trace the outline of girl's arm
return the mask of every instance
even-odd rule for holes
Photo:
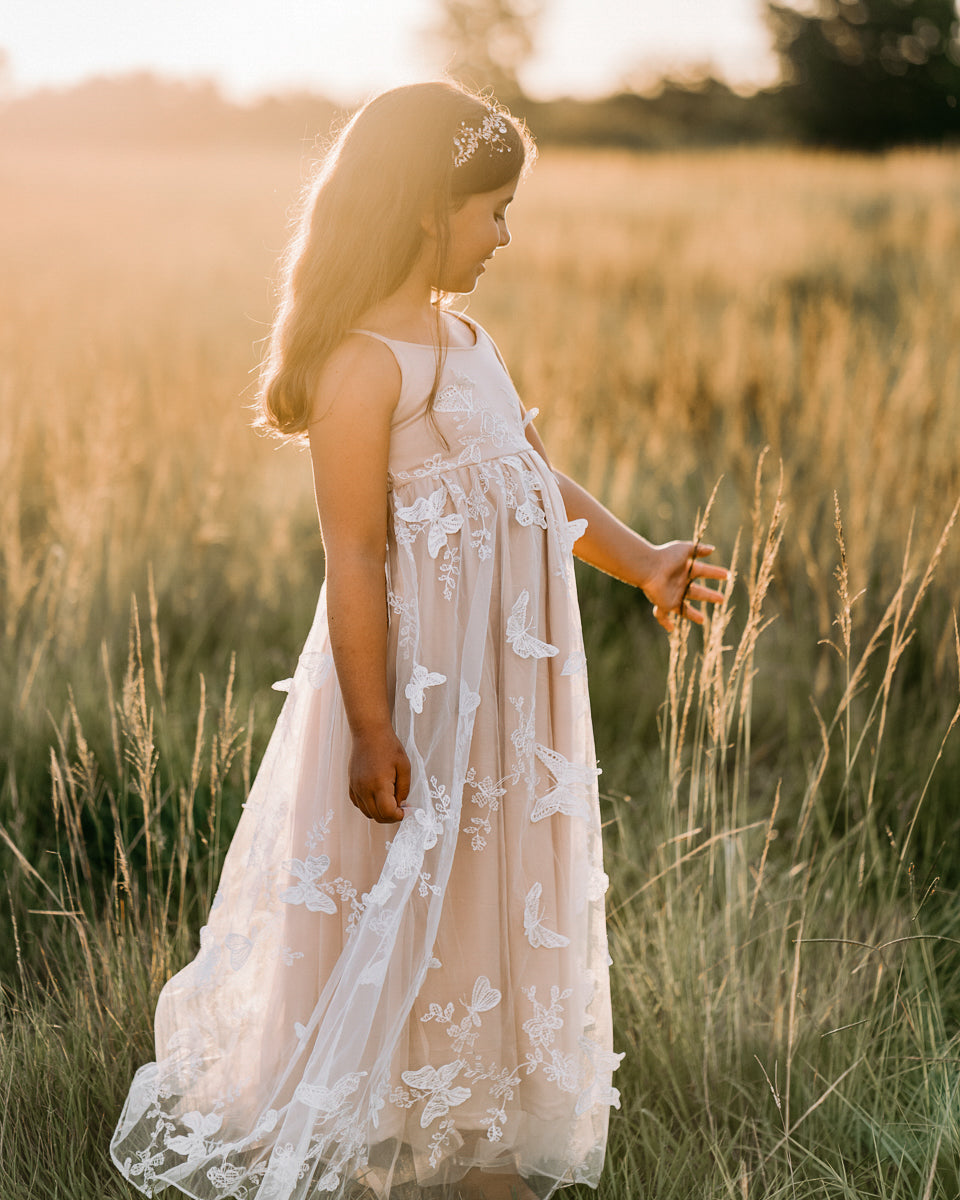
[[[387,612],[385,588],[385,552],[387,532],[387,474],[390,422],[400,391],[400,371],[389,349],[374,340],[358,335],[348,338],[325,363],[318,382],[309,432],[316,498],[325,553],[327,607],[331,646],[353,743],[349,774],[350,799],[366,816],[383,823],[400,821],[409,789],[410,763],[393,729],[387,687]]]
[[[692,606],[691,601],[716,603],[722,600],[721,593],[694,581],[699,579],[726,580],[728,573],[725,568],[699,561],[714,551],[714,546],[684,541],[674,541],[656,546],[625,525],[579,484],[559,472],[555,473],[569,520],[584,518],[588,521],[587,530],[574,546],[577,557],[608,574],[641,589],[653,603],[655,617],[668,632],[674,628],[673,614],[681,615],[699,624],[705,622],[702,612]],[[544,446],[531,422],[526,427],[527,440],[550,465]]]

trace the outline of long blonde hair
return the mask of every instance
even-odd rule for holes
[[[360,316],[395,292],[410,272],[422,249],[422,216],[432,210],[438,232],[438,278],[442,276],[448,237],[448,213],[471,194],[493,191],[521,174],[535,156],[535,147],[523,124],[494,104],[449,81],[404,86],[382,93],[356,112],[321,159],[306,192],[297,228],[283,256],[278,308],[260,378],[255,425],[284,437],[302,437],[308,425],[318,371]],[[461,125],[478,130],[493,111],[503,118],[506,132],[494,145],[481,139],[465,161],[455,162],[454,139],[461,135]],[[437,309],[438,380],[443,350]]]

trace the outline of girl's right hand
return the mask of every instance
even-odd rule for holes
[[[388,726],[381,731],[354,737],[349,769],[349,795],[352,803],[369,818],[380,823],[395,823],[403,820],[410,783],[410,762],[402,744],[392,728]]]

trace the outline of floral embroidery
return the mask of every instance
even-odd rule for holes
[[[565,1092],[576,1091],[578,1080],[578,1073],[572,1056],[564,1054],[554,1046],[557,1033],[563,1028],[564,1022],[562,1001],[569,998],[572,993],[570,988],[562,990],[554,984],[550,990],[550,1006],[545,1006],[538,1000],[536,985],[521,989],[534,1006],[534,1015],[521,1025],[534,1045],[534,1050],[525,1055],[525,1069],[528,1075],[541,1068],[547,1078]]]
[[[455,592],[457,582],[461,572],[461,556],[459,548],[447,548],[444,552],[444,560],[439,573],[443,586],[443,595],[446,600],[451,599]]]
[[[471,767],[465,778],[465,785],[473,789],[472,802],[487,811],[478,816],[471,816],[470,828],[464,828],[462,832],[471,834],[471,846],[474,851],[482,850],[486,845],[486,837],[490,836],[492,829],[490,815],[499,810],[501,798],[506,794],[506,788],[502,786],[511,776],[496,782],[490,775],[478,781],[476,767]]]
[[[319,882],[330,866],[329,855],[309,856],[304,860],[294,859],[283,862],[283,869],[296,876],[301,882],[280,892],[280,901],[293,905],[304,904],[308,911],[332,914],[337,911],[332,893],[337,895],[343,901],[356,901],[356,890],[350,882],[340,877],[330,881]]]
[[[413,650],[416,638],[417,620],[417,604],[414,598],[405,600],[392,590],[387,591],[387,602],[392,613],[399,618],[398,641],[398,648],[401,654],[406,656]]]
[[[214,1186],[221,1190],[233,1187],[243,1179],[243,1172],[237,1167],[224,1161],[221,1165],[211,1167],[206,1173],[208,1178]]]
[[[447,1025],[447,1033],[452,1040],[452,1047],[455,1053],[462,1055],[465,1050],[472,1050],[476,1042],[481,1025],[480,1014],[494,1008],[500,1003],[501,995],[499,990],[492,987],[487,976],[479,976],[475,982],[470,1002],[461,999],[460,1003],[467,1009],[466,1014],[458,1024],[453,1022],[454,1007],[451,1001],[442,1010],[437,1003],[431,1003],[427,1013],[421,1019],[422,1023],[435,1020],[440,1024]]]
[[[618,1067],[625,1054],[607,1051],[586,1037],[580,1037],[579,1045],[589,1064],[589,1081],[578,1096],[574,1113],[578,1117],[596,1105],[610,1106],[620,1109],[620,1095],[618,1089],[609,1085],[610,1073]]]
[[[124,1174],[146,1193],[177,1185],[193,1194],[286,1200],[304,1190],[342,1200],[368,1181],[383,1188],[386,1171],[369,1163],[369,1146],[395,1130],[393,1104],[424,1130],[416,1144],[435,1170],[460,1169],[464,1130],[486,1134],[490,1158],[524,1153],[523,1088],[534,1073],[562,1133],[555,1149],[565,1180],[596,1185],[604,1150],[596,1108],[620,1102],[610,1077],[620,1059],[603,1042],[607,946],[587,907],[601,904],[605,887],[591,749],[582,642],[572,605],[570,553],[586,522],[568,521],[550,471],[523,436],[520,404],[505,372],[481,383],[454,371],[451,354],[433,407],[450,449],[438,454],[410,411],[400,412],[391,451],[386,588],[398,717],[417,765],[415,801],[385,844],[375,831],[384,866],[359,888],[334,874],[347,806],[326,793],[327,775],[314,766],[334,727],[315,722],[339,706],[312,703],[310,688],[337,688],[322,612],[297,665],[292,700],[285,705],[265,775],[244,808],[249,854],[229,858],[196,959],[178,978],[176,1016],[183,1026],[165,1043],[163,1064],[138,1072],[112,1148]],[[520,821],[518,846],[508,848],[534,872],[504,879],[522,973],[511,981],[509,998],[493,985],[500,959],[476,952],[475,981],[464,994],[440,992],[445,977],[429,939],[459,853],[500,854],[506,814]],[[333,1027],[344,1015],[300,1000],[273,1011],[277,987],[311,985],[328,954],[317,920],[344,937],[340,961],[362,1035],[387,1005],[394,1023],[361,1051]],[[552,880],[548,816],[580,817],[563,827],[581,866],[573,879]],[[408,1028],[392,997],[418,997],[421,1041],[438,1048],[430,1063],[404,1052],[397,1039]],[[283,1107],[253,1074],[260,1040],[280,1054],[288,1085]],[[464,644],[433,627],[444,615],[469,620],[479,636]],[[255,1099],[248,1126],[223,1128],[249,1094]],[[323,1046],[322,1075],[309,1065],[316,1046]],[[504,642],[485,658],[487,631]],[[301,788],[321,785],[305,807]]]

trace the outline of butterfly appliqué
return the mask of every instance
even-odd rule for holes
[[[523,589],[514,603],[506,624],[506,636],[511,647],[520,658],[542,658],[553,657],[559,653],[559,648],[536,637],[531,631],[534,626],[534,618],[528,619],[527,614],[530,598],[528,590]]]
[[[432,672],[419,663],[415,663],[413,673],[405,689],[405,695],[415,713],[421,714],[423,710],[425,688],[437,686],[446,682],[446,676],[437,672]]]
[[[427,529],[427,545],[429,556],[435,560],[441,548],[446,547],[448,535],[459,532],[465,519],[458,513],[444,514],[447,495],[445,488],[441,487],[431,493],[429,497],[419,497],[413,505],[396,508],[396,520],[407,523],[415,534]]]
[[[596,766],[572,763],[557,751],[538,743],[534,746],[536,756],[547,768],[554,777],[555,785],[536,800],[530,819],[535,822],[556,814],[560,814],[589,819],[593,783],[601,772]]]
[[[540,903],[543,888],[541,882],[536,881],[529,890],[525,899],[523,919],[524,931],[531,946],[535,948],[559,948],[569,946],[570,938],[543,926],[543,913]]]

